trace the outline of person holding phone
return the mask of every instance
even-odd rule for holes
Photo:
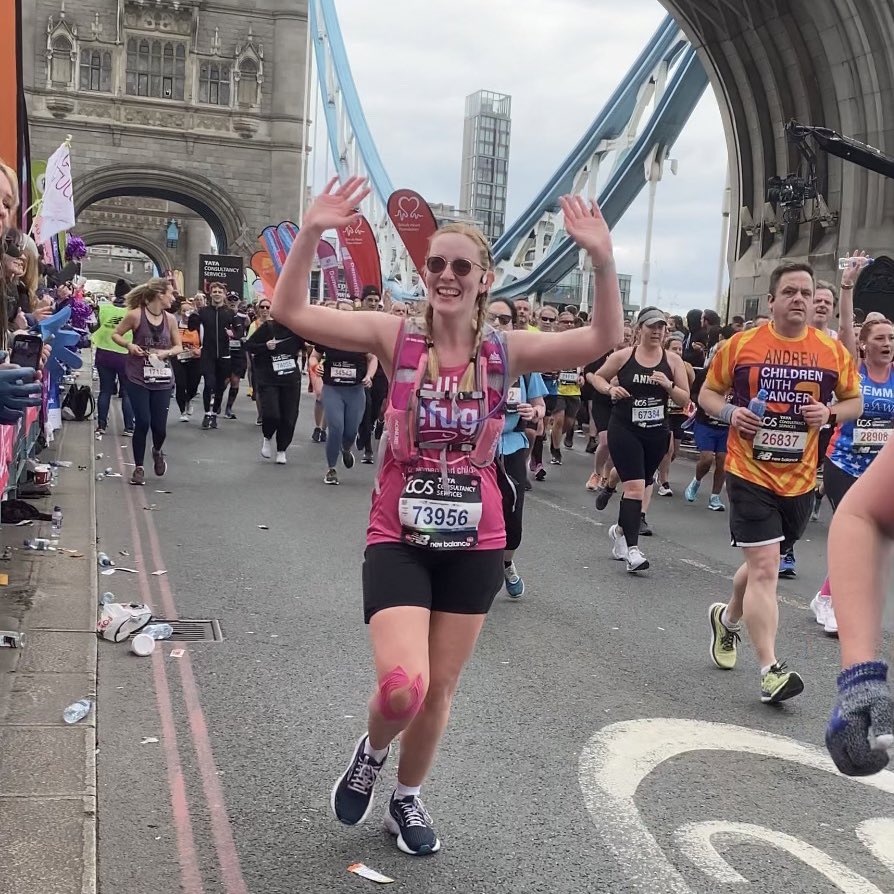
[[[128,311],[112,335],[114,343],[128,350],[126,365],[127,387],[136,420],[133,439],[133,454],[135,467],[131,480],[132,485],[143,485],[145,473],[143,465],[148,432],[152,431],[154,472],[158,476],[163,476],[168,468],[162,448],[166,437],[167,416],[174,379],[170,359],[181,353],[182,347],[178,324],[173,314],[168,311],[173,300],[173,288],[167,279],[156,277],[132,290],[126,296]],[[125,336],[131,332],[133,341],[128,344]]]

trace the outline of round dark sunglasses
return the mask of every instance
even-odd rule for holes
[[[483,270],[487,269],[482,265],[464,258],[457,258],[449,261],[441,256],[429,256],[425,262],[426,267],[429,272],[436,275],[442,273],[449,264],[453,273],[458,277],[463,277],[470,274],[473,266],[479,267]]]
[[[485,318],[490,325],[498,322],[502,325],[509,325],[512,321],[511,314],[488,313]]]

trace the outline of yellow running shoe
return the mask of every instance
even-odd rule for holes
[[[765,703],[777,703],[798,695],[803,691],[804,686],[802,678],[796,673],[787,671],[785,663],[776,661],[761,678],[761,701]]]
[[[738,631],[729,629],[722,623],[721,618],[726,605],[718,602],[711,605],[709,611],[709,618],[712,631],[710,654],[712,661],[718,668],[728,670],[735,668],[737,657],[737,644],[740,639]]]

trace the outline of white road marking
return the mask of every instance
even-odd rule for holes
[[[542,504],[558,511],[565,513],[594,526],[604,526],[604,523],[598,521],[593,518],[582,513],[568,508],[539,496],[534,495],[529,491],[525,496],[525,501],[531,501]]]
[[[627,721],[607,726],[591,737],[582,752],[579,764],[579,780],[587,808],[599,832],[629,875],[629,879],[640,891],[667,894],[692,894],[692,890],[678,870],[672,864],[646,825],[635,802],[636,791],[643,780],[664,762],[680,754],[701,751],[741,752],[790,761],[839,776],[833,763],[824,751],[786,737],[734,725],[674,718],[655,718]],[[863,824],[863,840],[875,855],[880,844],[887,860],[894,859],[888,836],[891,827]],[[884,771],[871,777],[853,777],[853,782],[894,795],[894,772]],[[702,866],[703,871],[716,874],[717,866]],[[876,889],[851,889],[868,892]]]
[[[714,836],[732,837],[760,841],[787,852],[824,876],[846,894],[885,894],[879,888],[821,850],[795,837],[782,832],[753,824],[721,821],[706,821],[682,826],[676,830],[675,835],[682,851],[693,863],[718,882],[724,884],[748,884],[749,880],[738,873],[716,850],[712,840]]]

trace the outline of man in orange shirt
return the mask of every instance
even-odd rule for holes
[[[712,660],[721,669],[732,669],[736,662],[736,646],[743,616],[761,666],[761,701],[778,703],[803,691],[803,679],[776,659],[775,642],[778,625],[777,586],[780,546],[788,550],[804,533],[813,505],[819,431],[826,424],[855,419],[863,412],[860,380],[852,357],[840,343],[807,324],[815,287],[812,267],[803,263],[784,263],[771,273],[769,290],[770,324],[738,333],[724,343],[712,361],[698,401],[707,413],[729,423],[727,477],[732,545],[742,547],[745,561],[735,574],[731,602],[711,605]],[[748,406],[762,391],[766,393],[764,411],[758,416]],[[830,408],[833,395],[838,402]],[[732,402],[725,400],[731,390]]]

